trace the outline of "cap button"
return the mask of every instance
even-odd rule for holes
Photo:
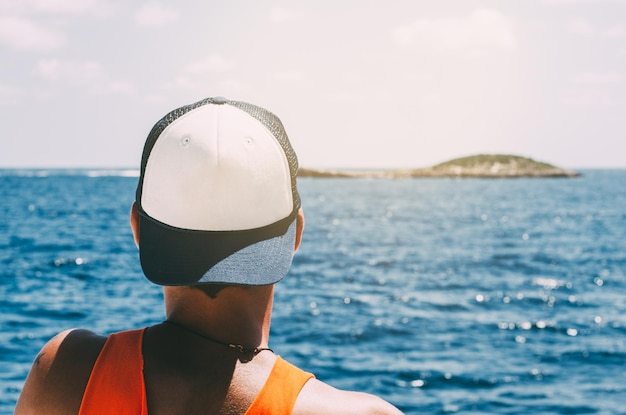
[[[219,96],[213,98],[212,101],[213,104],[221,105],[227,103],[228,100],[226,98]]]

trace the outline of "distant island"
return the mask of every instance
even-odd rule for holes
[[[298,174],[300,177],[337,178],[405,178],[436,177],[471,178],[508,178],[531,177],[576,177],[581,175],[577,172],[560,168],[547,163],[539,162],[529,158],[519,156],[502,154],[479,154],[455,159],[441,163],[431,167],[411,169],[381,170],[365,171],[337,170],[320,170],[301,168]]]

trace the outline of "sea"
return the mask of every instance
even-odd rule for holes
[[[383,179],[300,178],[299,184],[306,220],[303,242],[288,276],[277,285],[270,344],[276,353],[335,387],[378,395],[408,414],[626,414],[626,170],[581,170],[580,178],[459,179],[445,178]],[[162,291],[144,279],[127,220],[137,180],[136,170],[0,170],[0,414],[11,414],[31,365],[40,348],[59,331],[74,327],[88,328],[102,334],[160,323],[164,318]]]

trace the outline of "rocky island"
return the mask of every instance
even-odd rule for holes
[[[318,177],[389,178],[447,177],[461,178],[465,177],[482,178],[507,178],[530,177],[575,177],[580,176],[578,172],[560,168],[547,163],[539,162],[529,158],[519,156],[502,154],[481,154],[450,160],[431,167],[411,169],[383,170],[371,171],[331,170],[318,170],[302,168],[299,172],[299,177]]]

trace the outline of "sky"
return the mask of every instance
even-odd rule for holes
[[[138,168],[143,142],[153,124],[171,109],[214,95],[255,103],[275,113],[283,122],[303,168],[414,168],[430,166],[453,158],[482,153],[516,154],[568,168],[626,168],[626,0],[318,0],[312,1],[232,0],[220,2],[130,0],[0,0],[0,167],[85,167]]]

